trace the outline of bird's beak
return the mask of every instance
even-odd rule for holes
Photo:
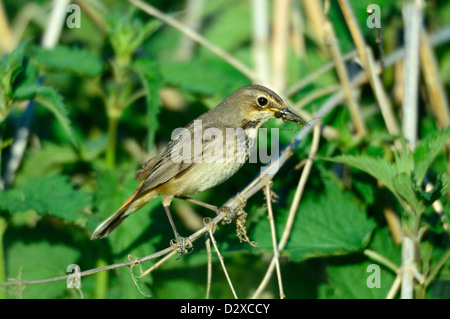
[[[308,125],[308,122],[303,119],[299,116],[288,109],[286,108],[282,109],[284,110],[276,110],[275,113],[275,117],[278,118],[282,119],[284,122],[289,121],[295,122],[299,124],[302,128],[303,127]]]

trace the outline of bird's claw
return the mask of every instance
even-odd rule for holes
[[[190,254],[193,250],[193,245],[191,241],[188,237],[183,237],[178,234],[176,234],[176,238],[171,240],[170,245],[178,252],[177,261],[182,255],[186,254]]]

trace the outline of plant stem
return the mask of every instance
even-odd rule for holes
[[[107,297],[108,286],[109,274],[108,272],[100,272],[96,274],[96,279],[95,298],[98,299],[106,299]],[[100,257],[97,261],[96,265],[98,268],[103,267],[108,265],[106,261],[102,258]]]
[[[106,154],[106,163],[108,167],[113,168],[115,167],[116,156],[117,134],[118,122],[118,118],[114,116],[109,116],[108,119],[108,142]]]
[[[5,264],[4,253],[3,236],[5,232],[7,227],[7,223],[5,219],[1,217],[0,218],[0,282],[5,282],[6,278],[6,269]],[[5,299],[6,295],[5,290],[1,289],[0,290],[0,299]]]

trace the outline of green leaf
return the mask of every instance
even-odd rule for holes
[[[25,99],[34,99],[53,113],[68,135],[71,141],[75,146],[77,145],[73,135],[71,124],[66,107],[63,101],[63,97],[54,89],[49,87],[42,86],[37,83],[25,83],[17,88],[15,92],[15,97],[22,100]]]
[[[40,48],[36,48],[34,57],[41,65],[54,70],[74,73],[79,75],[92,76],[97,76],[103,72],[103,65],[101,59],[90,52],[84,49],[59,45],[51,49]]]
[[[225,66],[219,62],[209,63],[196,60],[191,62],[175,62],[161,65],[161,74],[164,80],[169,84],[180,88],[185,91],[198,94],[209,95],[219,94],[225,96],[229,95],[231,91],[236,89],[243,85],[248,84],[248,80],[238,72],[227,65]]]
[[[84,208],[90,205],[90,194],[80,191],[74,189],[74,185],[70,182],[66,176],[55,175],[46,176],[27,180],[24,184],[17,187],[0,193],[0,210],[6,210],[11,214],[32,209],[39,215],[48,214],[62,219],[66,221],[76,221],[85,217],[81,213]]]
[[[413,154],[415,166],[415,177],[418,184],[421,184],[429,167],[437,155],[442,151],[445,144],[449,142],[450,138],[450,126],[448,128],[441,130],[429,135],[420,141],[416,147]]]
[[[23,60],[26,47],[26,43],[21,43],[10,55],[6,54],[1,57],[0,62],[0,123],[5,119],[11,110],[14,100],[13,92],[13,88],[14,82],[18,75],[23,71],[24,67]]]
[[[332,158],[324,158],[327,160],[340,163],[346,164],[352,166],[361,170],[369,174],[375,178],[383,183],[386,187],[392,191],[394,191],[394,188],[392,182],[396,175],[396,168],[394,164],[389,163],[385,160],[378,158],[369,157],[364,155],[356,156],[343,155]]]
[[[414,180],[404,172],[403,172],[394,177],[393,184],[395,192],[400,195],[409,206],[417,213],[421,213],[425,208],[423,204],[417,195],[415,189]]]
[[[328,281],[326,285],[319,286],[319,298],[325,298],[356,299],[381,299],[386,297],[395,278],[395,274],[389,269],[376,261],[360,256],[344,257],[330,258],[327,262],[327,267],[326,269]],[[375,231],[373,238],[369,248],[398,265],[401,263],[401,250],[400,246],[395,246],[392,241],[387,228]],[[379,282],[379,287],[371,285]]]
[[[160,112],[162,104],[160,100],[159,90],[161,87],[161,81],[159,73],[154,62],[146,60],[137,60],[133,65],[135,70],[139,75],[141,82],[146,94],[147,118],[148,133],[147,138],[147,150],[149,153],[154,143],[155,135],[159,127],[158,115]]]
[[[20,171],[19,179],[26,178],[34,178],[45,175],[60,173],[66,164],[75,163],[79,160],[78,154],[70,144],[62,145],[56,144],[49,142],[44,142],[41,149],[30,148],[27,152]]]
[[[299,261],[306,258],[322,256],[343,255],[363,249],[368,243],[375,224],[358,205],[351,195],[342,191],[333,182],[327,181],[325,191],[317,198],[312,196],[306,197],[302,200],[293,228],[291,237],[285,250],[294,261]],[[262,249],[268,249],[272,247],[268,222],[261,221],[256,227],[253,237],[258,243],[258,247]],[[287,218],[287,209],[281,217],[277,217],[278,232],[279,236]]]
[[[9,247],[6,252],[7,273],[7,277],[23,280],[33,280],[44,279],[68,274],[67,267],[71,264],[75,264],[80,256],[80,252],[74,248],[61,244],[50,243],[46,241],[28,242],[16,242]],[[66,280],[50,283],[25,286],[23,291],[8,289],[9,296],[13,298],[50,299],[63,297],[68,292]]]

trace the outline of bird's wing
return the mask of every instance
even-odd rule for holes
[[[190,124],[184,130],[168,143],[168,145],[163,149],[159,155],[149,160],[136,174],[136,179],[145,180],[141,186],[139,193],[144,193],[168,181],[173,178],[179,178],[192,168],[196,164],[200,161],[205,161],[210,157],[217,143],[215,139],[206,140],[194,141],[194,127]],[[202,136],[203,131],[200,131],[198,136]]]

